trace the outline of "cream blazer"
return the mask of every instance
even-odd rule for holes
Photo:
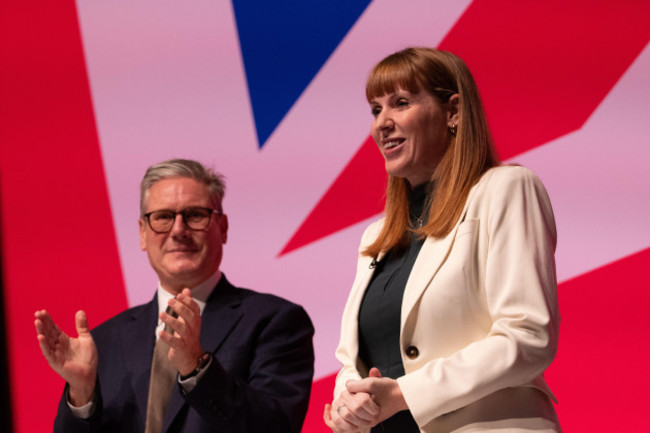
[[[470,192],[461,217],[449,235],[443,238],[426,238],[406,284],[401,310],[400,346],[405,375],[397,380],[410,411],[423,432],[526,432],[558,432],[560,428],[550,399],[555,399],[542,376],[556,354],[560,316],[558,311],[554,254],[556,243],[556,229],[550,200],[540,180],[531,171],[519,166],[502,166],[487,171]],[[372,258],[359,254],[356,276],[343,314],[340,342],[335,355],[343,365],[336,379],[335,398],[345,389],[346,382],[368,376],[368,367],[358,358],[358,313],[364,293],[373,273],[370,266]],[[363,235],[359,252],[377,237],[383,221],[370,224]]]

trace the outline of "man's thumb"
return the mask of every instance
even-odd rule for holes
[[[89,333],[88,321],[86,314],[83,310],[79,310],[75,316],[75,324],[78,336],[81,336]]]

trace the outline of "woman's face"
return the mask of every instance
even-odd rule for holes
[[[374,118],[371,129],[371,134],[385,159],[387,174],[407,179],[412,188],[430,180],[449,143],[448,125],[456,124],[456,117],[449,109],[454,103],[441,105],[436,98],[424,91],[413,93],[399,88],[394,92],[373,99],[369,104]]]

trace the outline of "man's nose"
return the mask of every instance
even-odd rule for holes
[[[185,223],[183,217],[182,213],[177,213],[174,218],[174,221],[171,229],[171,233],[174,234],[181,234],[186,233],[189,229]]]

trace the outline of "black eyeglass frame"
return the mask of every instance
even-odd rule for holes
[[[176,220],[176,216],[180,214],[186,228],[195,231],[203,231],[208,228],[212,219],[210,215],[215,214],[218,216],[223,216],[223,211],[210,208],[195,206],[191,206],[178,211],[174,211],[166,209],[162,209],[156,210],[143,214],[143,216],[152,231],[159,234],[169,233],[171,231]],[[192,228],[188,223],[186,214],[193,210],[202,210],[211,212],[207,223],[204,228],[198,229]],[[163,231],[155,230],[151,222],[150,216],[155,213],[160,211],[170,212],[172,215],[172,221],[168,230]]]

